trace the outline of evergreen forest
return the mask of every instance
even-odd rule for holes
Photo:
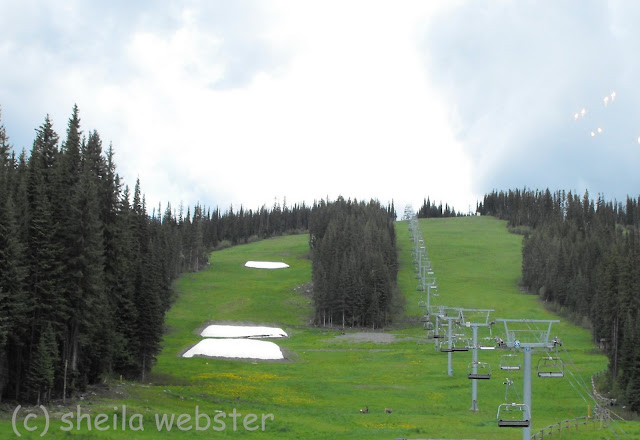
[[[104,149],[101,137],[96,130],[82,133],[78,109],[75,105],[63,138],[56,132],[49,115],[37,130],[31,151],[16,154],[0,118],[0,397],[43,403],[53,398],[67,397],[110,374],[143,380],[156,360],[164,330],[164,317],[174,298],[172,283],[182,272],[198,270],[208,264],[208,253],[214,249],[307,229],[310,209],[303,204],[291,207],[275,202],[272,208],[213,210],[197,205],[184,211],[182,205],[176,210],[169,204],[151,209],[147,206],[138,179],[132,192],[117,173],[114,150],[111,145]]]
[[[456,210],[447,203],[445,203],[444,208],[441,201],[438,206],[434,201],[433,204],[428,196],[423,202],[422,206],[418,210],[416,214],[417,218],[434,218],[453,217],[465,215],[460,212],[456,213]]]
[[[577,322],[591,328],[594,343],[604,349],[609,359],[609,370],[613,394],[634,411],[640,411],[640,199],[627,198],[625,202],[607,201],[601,194],[594,202],[586,191],[582,197],[570,191],[536,191],[524,189],[495,192],[485,195],[483,202],[478,204],[477,211],[484,215],[492,215],[507,220],[509,228],[524,234],[522,273],[523,287]]]
[[[372,200],[368,203],[348,200],[340,197],[334,202],[321,201],[312,207],[309,224],[309,229],[312,264],[313,300],[316,324],[326,326],[370,327],[375,329],[384,325],[392,318],[394,309],[400,299],[397,290],[398,264],[394,224],[396,213],[393,204],[383,207],[378,201]]]

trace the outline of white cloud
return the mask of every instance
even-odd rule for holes
[[[140,12],[143,19],[132,19],[105,56],[89,53],[72,63],[55,63],[56,53],[52,52],[51,72],[35,116],[40,122],[46,112],[51,113],[62,137],[73,103],[78,102],[85,131],[96,128],[106,142],[113,141],[119,170],[131,186],[139,175],[150,208],[169,201],[174,205],[200,203],[226,208],[230,203],[253,208],[287,197],[288,204],[341,195],[363,199],[376,197],[385,202],[393,198],[399,203],[419,204],[426,195],[465,210],[479,195],[470,193],[475,171],[450,127],[448,104],[431,84],[418,41],[438,6],[433,2],[392,4],[379,2],[293,2],[259,3],[250,10],[195,2],[175,13],[170,26],[143,26],[149,15],[168,13],[158,7]],[[216,22],[217,7],[239,26]],[[107,47],[108,41],[83,42],[86,47]],[[83,38],[66,28],[67,39]],[[101,31],[94,38],[108,38]]]
[[[633,168],[640,158],[640,151],[630,148],[638,131],[637,124],[632,115],[637,112],[638,96],[635,85],[637,74],[637,51],[640,35],[632,24],[638,21],[640,9],[632,2],[560,2],[546,3],[524,2],[465,2],[441,15],[425,37],[425,51],[431,54],[428,60],[430,72],[451,102],[457,139],[481,171],[474,176],[473,188],[480,192],[526,186],[536,188],[589,190],[593,195],[603,191],[607,197],[622,199],[640,184],[640,178]],[[604,108],[602,96],[617,89],[616,101]],[[586,112],[583,118],[580,110],[586,107]]]

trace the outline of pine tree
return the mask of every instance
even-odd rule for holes
[[[66,139],[62,147],[62,153],[64,157],[61,169],[63,183],[66,188],[73,188],[78,181],[81,171],[82,165],[81,148],[82,150],[81,140],[81,136],[79,112],[77,105],[74,105],[73,112],[71,117],[68,122],[67,135]]]
[[[17,344],[23,344],[25,336],[24,330],[27,325],[26,297],[24,289],[24,279],[25,273],[22,261],[22,244],[18,241],[17,227],[15,222],[13,206],[10,194],[6,196],[0,195],[0,353],[2,357],[0,361],[0,401],[4,386],[8,381],[11,369],[9,364],[15,360],[11,353],[15,351],[13,347]]]
[[[46,176],[52,170],[44,168],[45,162],[41,157],[42,146],[37,138],[29,160],[27,187],[28,210],[27,217],[27,246],[25,256],[25,264],[27,268],[27,282],[26,291],[30,294],[26,302],[30,312],[33,326],[42,321],[49,321],[58,325],[65,321],[67,311],[60,293],[63,255],[60,243],[56,241],[57,229],[57,223],[52,223],[52,211],[51,202],[47,194]],[[35,343],[32,330],[29,344]]]
[[[32,395],[36,396],[38,406],[43,399],[45,404],[49,401],[51,392],[54,382],[54,377],[55,365],[58,360],[58,352],[54,334],[49,322],[43,329],[40,335],[39,340],[32,357],[27,377],[28,388]]]
[[[104,249],[102,223],[99,218],[98,189],[96,179],[90,166],[83,169],[71,201],[71,208],[74,215],[70,217],[67,227],[71,237],[68,242],[69,258],[67,262],[68,271],[72,276],[68,279],[67,292],[68,306],[71,312],[68,328],[68,337],[70,353],[69,366],[73,374],[79,370],[79,363],[84,362],[86,367],[81,375],[83,383],[85,375],[96,376],[96,361],[108,369],[111,365],[110,349],[104,336],[111,326],[105,319],[108,315],[108,307],[104,292]],[[101,347],[104,351],[97,351],[96,347]]]
[[[127,186],[118,202],[116,211],[117,215],[114,230],[112,256],[107,259],[109,263],[107,274],[111,273],[112,280],[110,284],[111,292],[108,296],[112,302],[113,321],[116,332],[115,338],[114,369],[127,377],[135,378],[139,374],[138,361],[139,344],[137,334],[137,327],[138,315],[135,303],[135,268],[136,262],[134,255],[132,230],[130,225],[132,221],[132,214],[129,203],[129,190]]]
[[[141,380],[144,381],[147,373],[150,371],[156,356],[159,351],[159,344],[161,339],[164,314],[160,293],[162,289],[160,278],[159,267],[154,259],[155,255],[152,253],[144,257],[143,263],[140,267],[141,271],[138,273],[139,281],[136,291],[137,325],[137,334],[139,349],[139,366],[141,374]]]
[[[0,109],[0,198],[3,194],[6,196],[10,190],[9,181],[9,177],[13,168],[13,164],[10,158],[10,153],[11,147],[9,144],[9,139],[6,133],[6,129],[2,123],[2,119],[1,108]]]

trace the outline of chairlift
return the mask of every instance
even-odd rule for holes
[[[426,308],[427,306],[426,302],[421,300],[420,302],[419,300],[418,306],[422,308]]]
[[[520,370],[521,366],[520,359],[518,354],[508,354],[502,355],[500,363],[500,370]]]
[[[434,326],[434,324],[430,321],[426,321],[424,324],[424,328],[427,330],[433,330]]]
[[[461,338],[458,338],[457,341],[459,343],[456,347],[456,341],[454,340],[453,342],[452,351],[458,352],[469,351],[470,346],[472,345],[470,340],[465,340]]]
[[[488,363],[480,362],[471,362],[468,366],[468,379],[486,380],[491,378],[491,369]]]
[[[440,350],[441,352],[445,352],[447,353],[455,351],[453,347],[443,346],[445,347],[441,347]]]
[[[485,341],[484,345],[481,341],[479,344],[477,348],[479,348],[481,350],[494,350],[497,348],[495,344],[485,345],[490,341],[494,341],[494,338],[492,337],[486,337],[482,339]]]
[[[564,365],[563,361],[559,358],[554,356],[546,356],[548,357],[543,357],[538,361],[537,370],[538,377],[549,378],[560,378],[564,377]]]
[[[525,428],[530,426],[530,415],[529,410],[526,404],[510,403],[507,403],[499,405],[497,415],[498,426],[501,427]]]

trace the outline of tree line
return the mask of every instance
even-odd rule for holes
[[[449,207],[448,203],[445,204],[444,209],[441,201],[437,206],[435,202],[433,204],[428,196],[424,201],[423,200],[423,204],[418,210],[416,214],[417,218],[437,218],[450,217],[463,216],[465,215],[459,212],[457,214],[454,207]]]
[[[184,212],[182,206],[176,211],[169,205],[149,211],[138,179],[132,192],[117,173],[112,145],[105,150],[98,131],[81,132],[79,110],[75,105],[66,130],[66,136],[61,140],[48,116],[37,130],[31,151],[16,154],[0,118],[0,397],[44,403],[54,397],[69,396],[110,374],[145,380],[160,350],[165,314],[174,298],[172,283],[183,271],[197,271],[208,263],[208,254],[213,249],[281,234],[306,230],[311,209],[302,204],[289,207],[275,202],[273,208],[213,210],[198,204]]]
[[[391,319],[394,306],[398,303],[397,275],[398,265],[394,222],[396,214],[393,202],[385,208],[376,200],[365,203],[340,197],[334,202],[322,200],[312,206],[309,222],[309,230],[312,267],[314,318],[316,324],[326,326],[355,326],[381,327]]]
[[[594,202],[586,191],[582,197],[570,191],[534,191],[525,189],[487,194],[478,206],[478,212],[506,219],[511,228],[524,227],[525,236],[522,253],[522,284],[529,290],[573,317],[577,321],[591,327],[594,342],[603,348],[609,359],[609,370],[613,385],[613,394],[635,411],[640,410],[640,200],[628,197],[625,202],[607,201],[601,194]]]

